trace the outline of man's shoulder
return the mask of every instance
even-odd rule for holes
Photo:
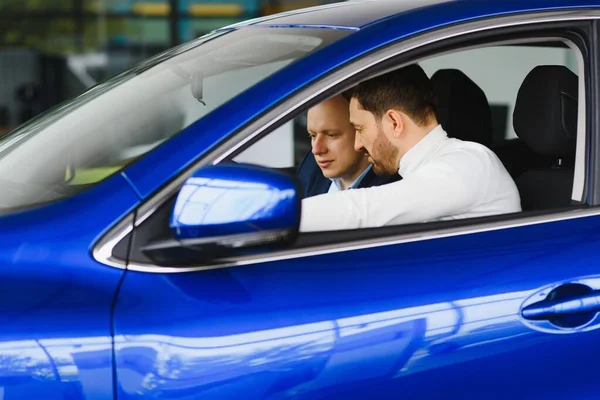
[[[430,172],[432,168],[438,171],[444,171],[454,176],[459,177],[461,181],[475,183],[477,187],[482,187],[491,181],[501,184],[515,184],[503,163],[493,151],[484,145],[474,142],[456,140],[454,143],[450,143],[442,149],[422,167]]]
[[[494,152],[489,148],[479,143],[451,138],[447,142],[437,153],[434,159],[439,158],[446,158],[444,157],[453,158],[466,162],[478,160],[480,161],[485,160],[486,162],[501,163],[501,162]]]
[[[320,170],[312,153],[309,150],[304,156],[297,168],[297,175],[300,177],[309,177],[313,175],[317,170]]]

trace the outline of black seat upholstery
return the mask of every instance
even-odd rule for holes
[[[554,163],[554,158],[535,153],[530,147],[519,138],[509,139],[494,145],[491,148],[502,162],[509,173],[515,179],[529,169],[551,167]]]
[[[486,96],[482,89],[466,75],[462,71],[454,69],[444,69],[436,71],[431,78],[436,95],[437,119],[449,136],[463,140],[476,142],[490,147],[492,140],[492,116],[490,107]]]
[[[542,168],[529,168],[516,179],[521,197],[523,211],[563,207],[570,206],[573,183],[573,170],[577,129],[578,101],[578,76],[563,66],[538,66],[528,74],[519,90],[513,116],[513,123],[516,134],[538,155],[552,157],[554,162],[551,166]]]

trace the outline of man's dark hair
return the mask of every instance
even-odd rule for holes
[[[432,83],[422,68],[415,63],[407,66],[362,82],[345,93],[345,95],[356,99],[360,104],[361,108],[374,114],[377,118],[381,118],[388,110],[395,109],[404,112],[419,126],[429,123],[435,115],[435,93]]]

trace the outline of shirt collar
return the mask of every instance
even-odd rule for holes
[[[413,147],[407,152],[404,155],[400,160],[398,174],[404,177],[410,174],[439,144],[448,138],[447,134],[440,124],[439,124],[433,129]]]
[[[369,164],[357,178],[352,183],[347,189],[353,189],[357,187],[366,175],[372,168],[372,164]],[[330,178],[330,179],[336,186],[339,191],[343,190],[342,186],[341,179],[337,178]]]

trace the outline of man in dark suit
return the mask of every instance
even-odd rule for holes
[[[311,143],[311,151],[306,154],[299,166],[297,174],[302,185],[305,198],[321,194],[356,188],[362,188],[390,183],[401,179],[398,174],[377,176],[372,170],[372,166],[368,161],[368,154],[354,150],[355,130],[349,120],[349,103],[343,96],[338,95],[320,103],[310,109],[307,116],[307,128]]]

